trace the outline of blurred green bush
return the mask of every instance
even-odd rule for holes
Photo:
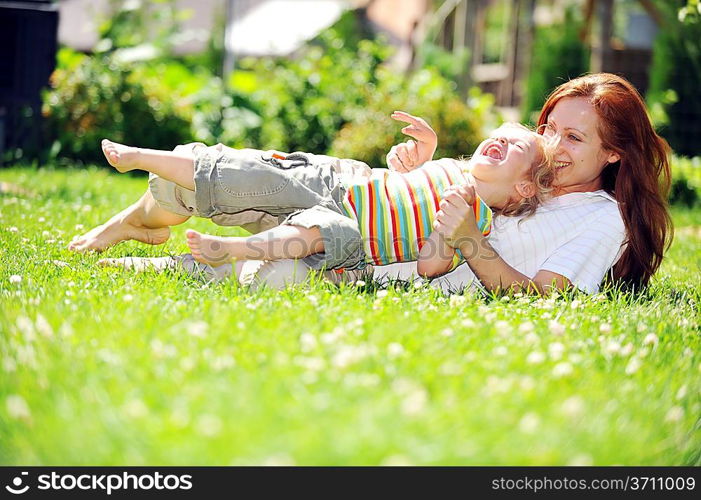
[[[581,75],[589,70],[589,50],[579,37],[579,31],[582,25],[577,16],[575,8],[571,6],[566,9],[563,22],[545,26],[539,26],[535,32],[532,57],[526,85],[526,90],[522,106],[522,120],[534,124],[537,120],[537,116],[547,97],[554,88],[571,79]]]
[[[166,144],[179,144],[190,137],[188,117],[182,110],[182,101],[172,98],[158,77],[144,67],[132,67],[122,64],[107,56],[86,56],[63,48],[58,54],[58,68],[52,76],[51,82],[53,90],[46,95],[43,111],[50,140],[52,156],[62,156],[89,162],[101,159],[100,140],[106,137],[117,141],[142,145],[146,147],[160,147]],[[178,69],[171,66],[163,72],[166,77]]]
[[[656,1],[660,10],[665,16],[665,22],[655,42],[650,77],[650,86],[646,98],[660,132],[668,141],[677,154],[690,156],[701,155],[701,101],[698,96],[701,85],[701,3],[695,0]]]
[[[688,158],[673,156],[671,161],[672,175],[672,185],[669,199],[671,204],[686,206],[690,208],[697,207],[701,207],[701,157]]]
[[[342,128],[330,150],[332,155],[357,159],[364,161],[374,168],[385,165],[385,156],[393,144],[406,141],[409,137],[402,134],[397,122],[391,119],[387,110],[404,110],[427,120],[437,133],[439,140],[435,158],[469,156],[489,130],[495,126],[498,118],[493,109],[494,99],[491,94],[484,94],[475,87],[471,89],[467,103],[454,94],[453,85],[442,78],[434,70],[424,69],[414,74],[407,84],[389,74],[381,78],[378,91],[368,96],[368,105],[358,109],[352,120]]]
[[[436,69],[425,69],[409,75],[399,73],[384,64],[392,53],[385,42],[349,37],[347,33],[363,33],[354,14],[347,12],[335,26],[323,32],[293,58],[241,59],[239,67],[222,81],[210,67],[196,62],[218,60],[218,53],[208,57],[177,59],[168,55],[171,33],[164,27],[154,42],[130,34],[128,22],[140,27],[144,20],[134,20],[135,10],[115,14],[103,28],[103,37],[94,56],[89,56],[64,48],[59,52],[58,67],[52,78],[52,89],[45,94],[44,113],[51,154],[85,162],[101,161],[100,140],[104,137],[145,147],[168,149],[185,142],[223,143],[233,147],[273,148],[285,151],[299,150],[358,158],[378,167],[384,164],[384,157],[392,145],[406,139],[400,131],[403,125],[388,118],[396,108],[424,117],[435,127],[440,137],[438,156],[469,155],[496,120],[491,97],[473,89],[466,104],[457,94],[455,84]]]

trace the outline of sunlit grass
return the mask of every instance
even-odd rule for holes
[[[651,289],[644,295],[607,294],[547,298],[517,297],[491,299],[469,296],[444,297],[429,288],[394,288],[377,293],[372,286],[338,288],[322,283],[281,291],[248,292],[231,283],[207,285],[183,273],[132,273],[96,267],[96,255],[75,255],[64,249],[71,237],[99,223],[139,197],[146,185],[146,179],[114,175],[104,170],[40,169],[0,170],[0,179],[26,190],[0,195],[0,463],[7,464],[567,464],[701,464],[699,425],[701,410],[701,363],[698,308],[701,295],[701,212],[676,209],[677,239]],[[232,230],[195,219],[175,229],[172,240],[158,248],[130,242],[109,250],[105,256],[178,254],[185,252],[184,231],[188,226],[230,235]]]

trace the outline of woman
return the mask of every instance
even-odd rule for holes
[[[443,289],[458,289],[470,283],[475,275],[489,291],[500,288],[548,290],[575,287],[594,293],[609,270],[612,281],[629,286],[644,286],[658,268],[672,233],[666,198],[670,183],[667,143],[654,132],[641,97],[629,82],[612,74],[594,74],[572,80],[556,88],[543,106],[538,123],[546,134],[557,135],[561,144],[558,154],[557,188],[551,201],[547,202],[531,217],[523,220],[501,217],[488,241],[478,233],[466,213],[468,195],[462,190],[462,202],[443,200],[437,222],[439,229],[460,248],[468,263],[436,281]],[[251,221],[251,229],[260,230],[276,223],[274,219],[262,213],[227,214],[199,206],[194,196],[182,192],[162,193],[171,189],[151,178],[151,188],[139,202],[70,244],[73,251],[100,250],[128,238],[155,244],[162,243],[168,236],[168,226],[184,222],[190,214],[211,217],[216,223],[242,225],[241,217]],[[423,120],[404,117],[412,124],[403,130],[417,139],[394,147],[388,156],[390,168],[410,170],[431,159],[436,145],[435,134]],[[275,285],[307,277],[302,263],[273,262],[269,263],[240,263],[242,272],[247,265],[253,269],[242,278],[252,282],[251,272]],[[375,277],[390,276],[403,277],[415,270],[414,263],[375,268]],[[326,275],[338,281],[331,272]]]
[[[488,289],[534,287],[541,291],[554,285],[558,289],[574,285],[590,292],[596,291],[604,273],[611,268],[610,281],[629,287],[645,286],[660,265],[665,251],[671,241],[672,227],[666,201],[670,184],[669,147],[654,131],[640,96],[631,84],[621,77],[609,74],[595,74],[578,78],[561,85],[550,95],[543,107],[538,122],[544,133],[558,135],[561,150],[554,160],[560,161],[553,200],[543,206],[532,220],[516,221],[502,219],[502,230],[486,241],[475,229],[466,215],[465,203],[458,207],[448,204],[439,220],[454,236],[469,240],[472,251],[468,263],[471,270]],[[581,224],[581,229],[574,231],[566,225],[539,233],[550,239],[559,239],[557,247],[551,251],[552,240],[530,247],[522,246],[520,255],[513,254],[513,243],[533,236],[528,230],[544,222],[553,223],[547,213],[554,209],[560,214],[566,209],[575,215],[581,211],[583,219],[571,221],[570,226]],[[410,143],[395,148],[391,160],[395,168],[412,168],[426,159],[419,156],[417,148]],[[623,239],[619,244],[612,234],[618,221],[624,226]],[[586,200],[594,195],[611,199],[594,208]],[[512,252],[507,260],[501,258],[502,250]],[[560,230],[573,232],[567,235],[557,234]],[[447,278],[447,285],[458,280]],[[530,272],[523,272],[522,267],[530,267]],[[610,211],[617,204],[618,211]],[[509,264],[518,260],[520,265]]]

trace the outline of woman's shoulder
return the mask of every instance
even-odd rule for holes
[[[616,219],[622,220],[618,203],[612,195],[603,190],[599,190],[591,192],[586,192],[570,193],[552,198],[543,203],[536,211],[536,215],[540,213],[545,214],[551,212],[556,212],[560,213],[567,212],[574,214],[580,214],[596,218],[606,216]]]
[[[540,227],[547,227],[552,232],[556,232],[562,235],[567,234],[574,236],[581,233],[594,224],[607,227],[611,231],[620,232],[624,231],[624,223],[618,207],[618,202],[609,194],[602,190],[593,192],[581,193],[571,193],[555,197],[543,203],[534,214],[529,216],[513,217],[499,216],[495,223],[496,228],[507,232],[516,231],[522,232],[533,230]]]

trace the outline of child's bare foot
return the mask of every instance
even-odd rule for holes
[[[105,139],[103,139],[101,144],[103,152],[108,162],[118,171],[122,173],[139,168],[139,161],[140,153],[139,148],[124,145]]]
[[[159,245],[165,242],[170,236],[170,229],[166,227],[153,229],[135,225],[124,221],[111,220],[104,224],[96,227],[90,231],[83,235],[75,237],[68,246],[69,250],[80,253],[88,251],[93,251],[100,252],[122,241],[129,240],[135,240],[154,245]]]
[[[227,238],[202,234],[193,230],[186,231],[187,243],[195,260],[215,267],[221,265],[230,263],[232,258],[231,245]]]

